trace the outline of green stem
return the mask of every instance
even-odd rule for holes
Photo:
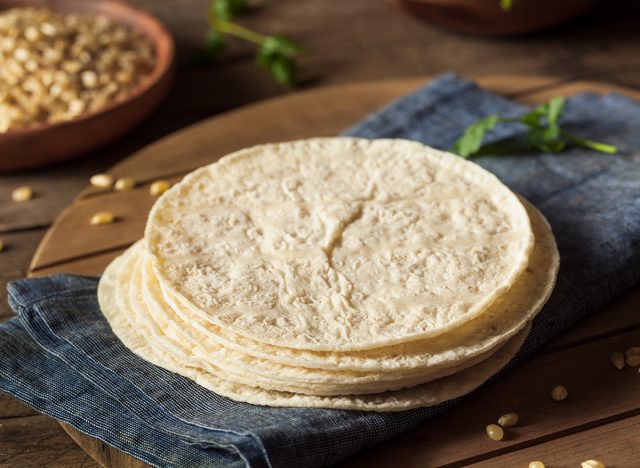
[[[232,22],[219,19],[220,18],[210,17],[209,21],[211,28],[221,33],[233,35],[240,38],[258,45],[262,45],[267,38],[266,36],[246,28],[238,24]]]
[[[604,143],[586,139],[562,130],[561,132],[562,136],[563,136],[573,143],[579,145],[601,152],[610,154],[614,154],[618,152],[618,150],[616,146]]]

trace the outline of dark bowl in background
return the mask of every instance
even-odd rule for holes
[[[508,11],[503,10],[499,0],[395,0],[407,11],[423,20],[454,31],[485,36],[504,36],[525,34],[557,26],[589,11],[599,4],[603,0],[514,0],[513,7]]]

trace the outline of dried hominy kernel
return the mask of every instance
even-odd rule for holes
[[[157,180],[152,183],[150,187],[150,194],[154,196],[157,196],[162,194],[163,193],[171,187],[171,183],[169,181],[165,180]]]
[[[498,421],[498,424],[503,427],[510,427],[515,426],[518,422],[519,418],[517,413],[508,413],[501,416]]]
[[[12,195],[12,199],[16,202],[25,202],[31,200],[33,196],[33,192],[30,186],[23,186],[13,190]]]
[[[604,463],[601,462],[596,460],[588,460],[586,461],[581,463],[581,467],[584,468],[606,468]]]
[[[556,401],[561,401],[566,399],[568,395],[568,392],[566,388],[562,385],[558,385],[552,389],[551,394],[552,399]]]
[[[498,425],[494,424],[491,424],[486,427],[486,432],[489,437],[493,440],[497,441],[501,441],[502,440],[504,436],[504,432],[502,428]]]
[[[640,347],[638,347],[634,346],[625,350],[625,356],[627,357],[633,355],[640,355]]]
[[[531,468],[545,468],[545,466],[543,462],[541,461],[533,461],[529,463],[528,467]]]
[[[101,15],[75,14],[62,14],[45,9],[23,8],[14,8],[0,11],[0,132],[69,120],[85,112],[98,110],[130,93],[151,73],[155,60],[155,52],[150,41],[138,33]]]
[[[109,174],[96,174],[91,177],[90,180],[91,185],[101,188],[109,188],[113,186],[114,180],[113,176]]]
[[[117,179],[114,186],[115,190],[119,191],[123,191],[132,189],[135,185],[135,181],[133,178],[127,177],[123,177]]]
[[[99,212],[93,215],[90,221],[90,225],[102,225],[109,224],[113,222],[115,218],[112,212],[104,211],[103,212]]]
[[[632,367],[636,367],[640,366],[640,355],[631,355],[626,357],[625,361],[628,366]]]
[[[621,370],[625,367],[625,355],[621,352],[615,352],[611,354],[610,359],[611,362],[616,369]]]

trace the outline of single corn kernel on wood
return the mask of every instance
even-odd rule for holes
[[[0,239],[0,251],[1,253],[4,249],[4,243],[2,239]]]
[[[533,461],[529,463],[528,467],[531,468],[545,468],[545,466],[543,462],[541,461]]]
[[[120,191],[130,190],[135,187],[135,181],[133,178],[127,177],[123,177],[117,179],[114,186],[115,190]]]
[[[13,190],[12,195],[12,199],[16,202],[25,202],[31,200],[33,196],[33,192],[30,186],[23,186]]]
[[[501,416],[498,421],[498,424],[503,427],[511,427],[517,425],[519,419],[518,415],[519,414],[511,412],[513,413],[508,413]]]
[[[581,463],[581,467],[584,468],[606,468],[604,463],[601,462],[597,460],[588,460]]]
[[[640,355],[631,355],[625,358],[627,359],[625,360],[626,364],[627,365],[631,367],[636,367],[640,366]]]
[[[626,357],[634,355],[640,355],[640,347],[634,346],[625,350],[625,355]]]
[[[566,399],[568,395],[568,392],[565,386],[562,385],[558,385],[552,389],[551,394],[552,399],[556,401],[562,401]]]
[[[109,224],[113,222],[115,218],[112,212],[105,211],[94,214],[90,220],[90,225],[102,225]]]
[[[91,177],[90,180],[91,185],[100,188],[112,188],[114,181],[114,177],[109,174],[96,174]]]
[[[625,367],[625,355],[621,352],[615,352],[611,354],[610,359],[611,362],[616,369],[621,370]]]
[[[152,183],[150,187],[150,194],[154,196],[157,196],[162,194],[163,193],[171,187],[171,183],[169,181],[165,180],[157,180]]]
[[[487,434],[492,440],[499,441],[503,440],[504,436],[504,432],[502,428],[498,425],[494,424],[489,424],[491,425],[486,426],[486,432]]]

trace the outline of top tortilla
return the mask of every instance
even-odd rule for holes
[[[150,214],[145,235],[155,273],[166,288],[205,313],[211,323],[257,341],[287,348],[334,351],[369,349],[438,335],[479,315],[513,284],[527,263],[534,239],[527,212],[516,196],[489,172],[459,157],[405,140],[369,140],[339,137],[315,139],[254,147],[236,152],[189,175],[160,198]]]

